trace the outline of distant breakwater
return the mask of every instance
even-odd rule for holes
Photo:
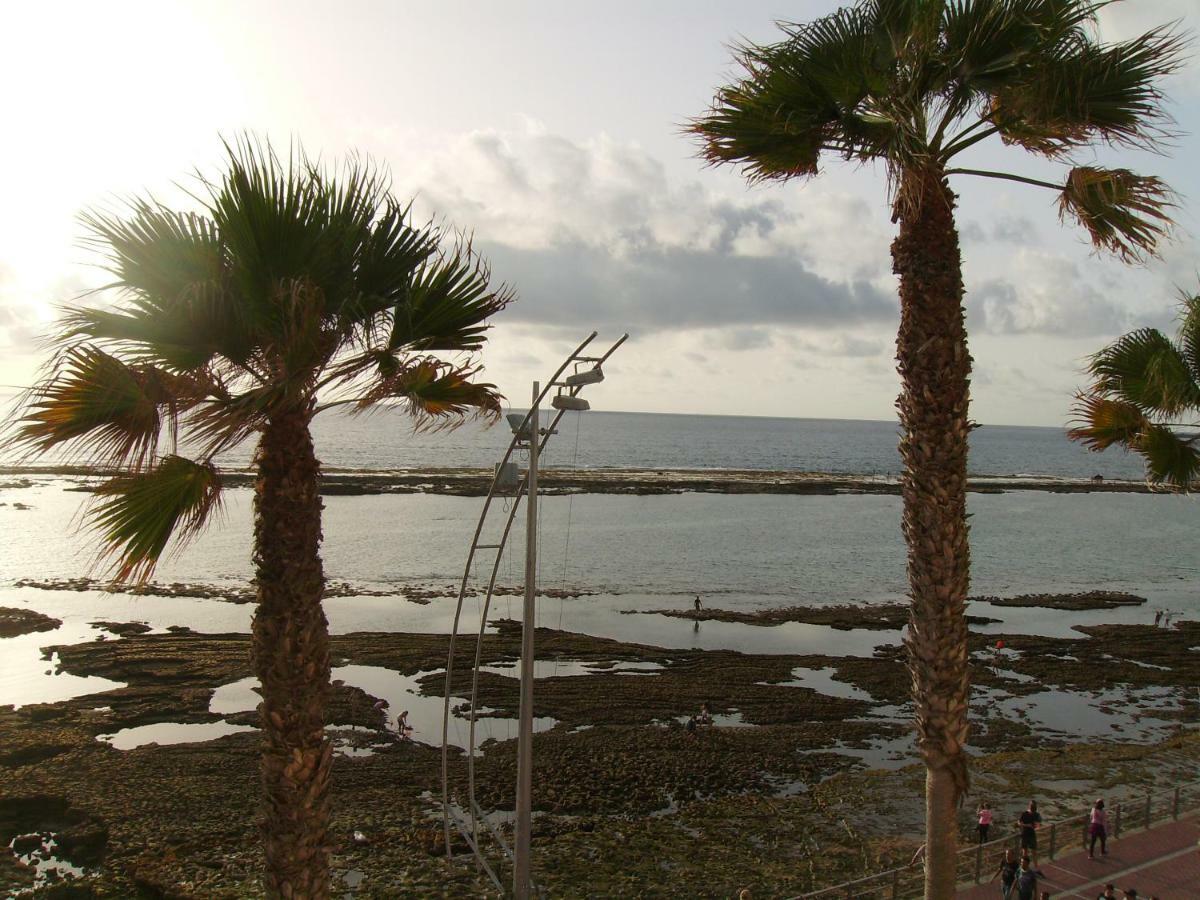
[[[539,472],[539,486],[544,493],[659,495],[687,493],[835,495],[842,494],[901,494],[900,480],[892,477],[832,474],[799,471],[608,468],[600,469],[547,468]],[[348,470],[329,467],[323,474],[321,493],[327,495],[358,495],[422,493],[470,497],[485,496],[491,485],[492,471],[478,468],[432,468],[384,470]],[[976,476],[968,479],[968,491],[979,493],[1002,493],[1019,489],[1059,493],[1095,493],[1099,492],[1152,493],[1161,492],[1143,481],[1071,479],[1030,476]],[[103,469],[82,465],[36,466],[0,466],[0,479],[6,479],[5,487],[20,487],[33,478],[60,477],[80,479],[74,490],[89,491],[96,479],[106,477]],[[255,474],[244,470],[222,473],[228,487],[252,487]]]

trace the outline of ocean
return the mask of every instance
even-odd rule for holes
[[[668,495],[561,494],[542,498],[539,525],[539,586],[583,593],[568,599],[546,597],[538,603],[538,625],[668,648],[871,656],[879,645],[899,642],[900,633],[789,623],[771,627],[626,613],[686,608],[698,593],[709,607],[748,611],[784,606],[899,601],[905,597],[905,550],[900,531],[901,499],[887,494],[816,495],[683,493]],[[1146,606],[1082,612],[994,607],[983,599],[970,612],[1004,621],[977,629],[1076,638],[1080,624],[1151,622],[1158,610],[1200,618],[1200,567],[1195,563],[1196,501],[1186,496],[1122,492],[1064,493],[1013,489],[1000,493],[970,493],[972,594],[984,597],[1106,589],[1128,591],[1149,598]],[[63,674],[41,660],[39,647],[94,639],[96,621],[145,621],[155,632],[177,624],[208,633],[248,631],[253,608],[206,597],[165,597],[20,587],[19,579],[76,579],[96,571],[93,544],[77,526],[88,495],[78,491],[84,478],[47,472],[0,476],[0,605],[38,610],[64,621],[56,631],[3,640],[0,656],[0,703],[52,701],[108,688],[105,682]],[[455,601],[441,596],[424,606],[404,600],[404,591],[454,588],[461,577],[483,498],[419,494],[331,495],[324,498],[322,555],[327,578],[364,591],[325,601],[331,631],[448,632]],[[734,468],[893,476],[899,472],[894,423],[599,413],[565,416],[543,462],[556,467]],[[326,468],[374,471],[443,466],[491,467],[509,443],[505,425],[416,434],[398,417],[382,414],[364,418],[332,417],[314,428],[319,455]],[[1076,479],[1141,477],[1140,460],[1118,453],[1088,454],[1053,428],[984,427],[973,432],[970,471],[980,475]],[[251,490],[228,489],[219,521],[195,543],[163,560],[157,582],[243,587],[251,578]],[[413,710],[420,741],[436,743],[439,704],[410,682],[387,682],[393,701]],[[519,516],[498,570],[502,587],[523,581],[523,516]],[[520,600],[498,596],[490,619],[520,617]],[[1084,698],[1082,709],[1102,732],[1112,721],[1096,712],[1105,698]],[[483,587],[490,571],[485,556],[468,573],[470,587]],[[470,599],[461,628],[478,628],[478,600]],[[249,450],[226,460],[235,467],[249,463]]]
[[[566,414],[548,447],[547,466],[591,468],[616,467],[679,469],[737,469],[782,470],[861,475],[897,475],[901,469],[896,422],[683,415],[591,411]],[[457,429],[414,433],[408,420],[397,413],[384,411],[362,416],[328,414],[315,420],[313,432],[319,458],[326,467],[360,470],[383,470],[429,466],[490,467],[503,453],[512,434],[503,420],[490,428],[472,421]],[[1084,479],[1099,473],[1107,478],[1138,479],[1143,474],[1140,459],[1116,450],[1097,455],[1066,439],[1064,430],[1055,428],[983,425],[970,434],[969,473],[982,476],[1029,475]],[[249,464],[251,447],[228,456],[231,465]]]
[[[687,493],[663,496],[588,495],[545,498],[541,504],[542,578],[555,586],[648,598],[701,593],[726,596],[739,607],[903,598],[905,589],[905,552],[900,533],[901,498],[887,495],[734,495]],[[970,494],[974,593],[987,595],[1108,588],[1153,593],[1155,602],[1191,607],[1200,591],[1200,571],[1193,559],[1197,507],[1191,497],[1132,493],[1065,494],[1012,490],[999,494]],[[894,423],[591,412],[565,415],[542,460],[545,466],[784,469],[886,476],[899,473]],[[323,558],[329,579],[394,586],[459,579],[482,499],[417,494],[325,497]],[[318,418],[313,435],[326,468],[374,471],[456,465],[490,467],[504,452],[510,433],[505,424],[416,433],[398,416],[385,414]],[[0,490],[0,501],[21,501],[32,510],[0,505],[0,522],[9,538],[0,545],[0,578],[69,578],[88,572],[91,547],[75,527],[85,495],[72,491],[73,479],[46,475],[24,488]],[[1140,478],[1141,460],[1122,453],[1089,454],[1056,429],[983,426],[972,433],[970,470],[975,474],[1085,479],[1098,472],[1109,478]],[[249,580],[250,491],[227,490],[222,523],[160,567],[159,580],[188,582]],[[524,569],[515,550],[501,561],[500,582],[518,583]],[[519,516],[509,545],[520,549],[524,516]],[[249,463],[249,450],[225,460],[233,467]]]

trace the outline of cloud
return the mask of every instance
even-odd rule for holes
[[[601,137],[575,142],[532,125],[520,132],[476,132],[449,139],[433,153],[428,146],[406,163],[403,152],[396,154],[397,192],[416,192],[419,209],[473,229],[475,245],[492,265],[494,276],[515,286],[520,300],[504,312],[504,320],[549,326],[612,327],[639,333],[727,326],[744,330],[726,339],[734,344],[749,341],[754,328],[791,325],[826,329],[893,318],[896,304],[889,264],[887,219],[856,196],[827,189],[743,191],[731,196],[669,177],[662,163],[637,146]]]
[[[735,328],[722,330],[718,335],[717,344],[723,349],[734,351],[742,351],[764,349],[769,348],[773,342],[773,336],[769,330],[764,328]]]
[[[38,324],[38,319],[35,307],[21,296],[21,291],[10,267],[0,264],[0,348],[9,353],[34,353]]]
[[[1021,277],[1018,282],[1006,276],[987,279],[968,289],[966,305],[971,330],[997,334],[1024,334],[1041,333],[1076,337],[1117,333],[1130,325],[1131,317],[1127,309],[1118,305],[1087,281],[1077,265],[1069,260],[1029,250],[1019,250],[1010,259],[1010,269]]]
[[[1014,244],[1022,244],[1031,243],[1037,239],[1037,230],[1035,224],[1029,219],[1025,217],[1001,216],[992,227],[992,239],[998,242]]]
[[[828,328],[895,318],[896,301],[868,282],[836,283],[817,276],[792,256],[752,257],[710,249],[693,249],[664,246],[648,239],[644,246],[620,254],[571,240],[535,250],[481,241],[478,246],[492,264],[494,276],[516,284],[520,299],[503,314],[510,320],[550,325],[616,328],[641,332],[723,326],[793,325]]]

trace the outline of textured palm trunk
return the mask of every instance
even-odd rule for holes
[[[327,898],[329,894],[329,782],[332,748],[323,731],[330,676],[328,627],[321,603],[324,579],[319,552],[321,533],[320,471],[308,429],[310,414],[304,409],[272,416],[258,447],[255,504],[255,550],[258,604],[253,624],[254,667],[262,686],[261,716],[264,739],[261,767],[264,795],[263,833],[266,861],[266,884],[269,895],[287,898]]]
[[[969,580],[969,549],[965,499],[970,359],[966,345],[960,251],[953,216],[954,198],[939,170],[907,173],[901,195],[913,201],[901,207],[899,234],[892,246],[894,270],[900,277],[901,322],[896,346],[903,391],[897,403],[902,429],[900,448],[903,460],[903,530],[907,545],[911,612],[906,644],[914,701],[919,749],[926,767],[926,898],[949,898],[954,895],[957,840],[956,809],[967,786],[966,756],[968,685],[967,631],[964,613]]]

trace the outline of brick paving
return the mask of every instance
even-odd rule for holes
[[[1045,876],[1040,890],[1049,890],[1052,897],[1096,899],[1109,881],[1116,886],[1118,898],[1124,889],[1134,887],[1140,898],[1158,897],[1162,900],[1200,900],[1200,818],[1193,816],[1156,826],[1148,830],[1128,832],[1119,839],[1111,839],[1108,844],[1108,855],[1090,861],[1084,849],[1060,854],[1052,862],[1043,856],[1040,867]],[[995,900],[1001,896],[998,881],[959,890],[958,897],[968,900]],[[999,861],[997,855],[991,872]]]

